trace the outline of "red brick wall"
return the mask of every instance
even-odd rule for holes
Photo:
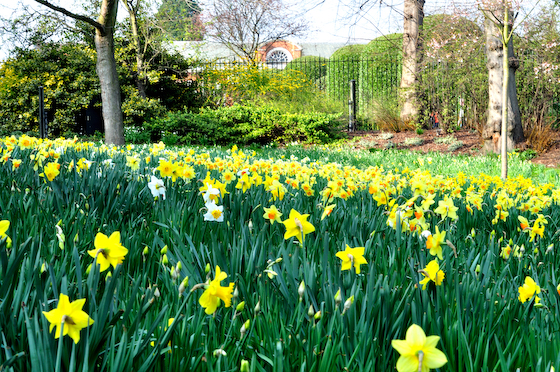
[[[280,40],[263,45],[258,51],[261,61],[265,62],[268,52],[276,48],[282,48],[287,50],[291,55],[292,59],[296,59],[302,56],[301,47],[288,41]]]

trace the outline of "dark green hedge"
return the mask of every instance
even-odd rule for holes
[[[198,113],[184,112],[169,113],[164,117],[150,120],[146,123],[143,131],[126,132],[127,142],[156,142],[161,140],[168,145],[204,145],[257,144],[302,142],[307,143],[326,143],[341,137],[340,129],[341,123],[337,120],[338,116],[319,113],[301,114],[287,114],[273,108],[234,105],[230,107],[223,107],[215,110],[203,109]]]

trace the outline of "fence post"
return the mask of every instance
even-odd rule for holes
[[[348,130],[351,132],[355,130],[356,124],[356,80],[350,80],[350,98],[348,102],[349,108],[349,119]]]
[[[40,137],[43,139],[47,138],[47,120],[46,113],[44,107],[44,90],[43,86],[39,86],[39,127]]]

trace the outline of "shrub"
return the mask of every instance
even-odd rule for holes
[[[296,70],[301,72],[311,81],[316,82],[327,74],[327,63],[328,59],[323,57],[311,56],[305,56],[293,60],[288,63],[285,68],[286,71],[292,70]]]
[[[360,106],[362,110],[369,106],[372,100],[383,100],[397,98],[397,90],[400,84],[402,65],[402,47],[403,35],[400,33],[396,33],[379,37],[373,40],[364,47],[361,55],[359,81],[358,82],[358,94],[359,100],[363,103]]]
[[[360,57],[366,45],[358,44],[356,45],[349,45],[335,51],[331,57],[331,61],[327,67],[327,90],[330,95],[339,99],[347,99],[349,90],[348,86],[350,80],[359,80],[360,68]]]
[[[320,113],[298,114],[283,113],[277,109],[269,107],[261,107],[234,105],[230,107],[222,107],[218,109],[201,109],[199,113],[182,112],[168,113],[166,117],[153,119],[146,124],[146,129],[152,142],[162,141],[169,145],[228,145],[233,143],[242,144],[265,144],[273,142],[288,143],[294,142],[317,143],[325,143],[340,137],[338,130],[340,125],[337,119],[338,115],[331,115]]]
[[[400,111],[396,99],[394,100],[385,99],[380,101],[376,100],[372,100],[372,104],[369,110],[369,115],[373,123],[372,127],[383,131],[398,132],[410,129],[414,129],[414,126],[404,122],[400,117]]]
[[[422,138],[416,137],[409,137],[411,138],[406,138],[404,142],[404,145],[409,146],[417,146],[422,145],[424,141]]]

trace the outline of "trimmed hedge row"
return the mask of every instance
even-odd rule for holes
[[[166,145],[206,145],[257,144],[302,142],[303,143],[328,143],[343,136],[340,130],[342,124],[338,119],[339,115],[335,115],[319,113],[297,114],[289,114],[273,108],[235,105],[212,110],[208,109],[201,109],[199,113],[186,112],[170,112],[164,117],[153,119],[145,123],[143,131],[125,130],[126,142],[139,143],[163,141]]]

